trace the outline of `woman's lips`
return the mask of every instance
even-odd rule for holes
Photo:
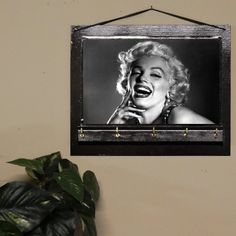
[[[152,92],[152,91],[149,87],[145,85],[140,85],[138,84],[134,86],[134,90],[135,92],[134,97],[143,98],[145,98],[149,96]]]

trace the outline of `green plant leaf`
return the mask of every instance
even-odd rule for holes
[[[26,167],[25,170],[28,176],[32,178],[34,180],[39,181],[42,175],[38,174],[37,172],[30,168]]]
[[[90,217],[95,218],[95,203],[92,199],[90,193],[86,192],[88,191],[86,189],[84,192],[84,198],[83,202],[78,202],[74,205],[79,213],[87,217]]]
[[[83,175],[83,181],[85,188],[91,195],[93,200],[96,201],[99,199],[100,194],[100,190],[99,185],[97,179],[95,175],[92,171],[87,170]]]
[[[90,217],[95,218],[95,207],[88,206],[86,203],[82,202],[77,202],[75,205],[76,210],[82,215],[86,217]]]
[[[84,187],[81,178],[78,173],[74,173],[76,172],[69,170],[71,169],[66,169],[64,170],[63,170],[59,173],[55,173],[54,176],[54,178],[64,191],[65,191],[71,195],[80,202],[83,201],[84,195]]]
[[[43,168],[43,164],[38,160],[32,160],[20,158],[21,159],[17,159],[9,162],[8,163],[16,165],[25,167],[29,169],[31,169],[35,171],[40,174],[43,174],[44,173]]]
[[[28,234],[25,236],[73,236],[78,224],[80,223],[80,218],[78,214],[74,211],[70,211],[66,209],[62,208],[59,208],[54,211],[50,215],[46,217],[39,227],[38,227]]]
[[[93,218],[86,217],[82,217],[83,227],[83,236],[97,236],[97,232],[95,222]]]
[[[23,236],[23,234],[21,233],[17,227],[10,223],[6,221],[0,221],[0,235],[3,236]]]
[[[53,197],[59,201],[60,201],[61,205],[62,205],[68,209],[75,209],[78,213],[88,217],[95,217],[95,205],[93,201],[91,201],[91,197],[89,202],[89,200],[85,200],[87,195],[85,191],[84,194],[84,198],[83,202],[79,201],[76,199],[70,194],[69,194],[65,191],[60,190],[62,191],[58,192],[60,191],[55,192],[57,191],[51,193]]]
[[[41,174],[37,173],[34,169],[27,167],[25,168],[26,172],[37,184],[39,186],[42,188],[45,188],[48,182],[52,179],[54,172],[59,172],[58,168],[58,164],[61,159],[61,155],[60,152],[56,152],[51,154],[35,158],[35,159],[32,160],[35,161],[39,162],[42,167],[43,171],[43,174]]]
[[[43,165],[47,164],[45,165],[48,166],[55,160],[59,160],[62,159],[61,154],[60,152],[56,152],[54,153],[53,153],[39,157],[35,158],[35,160],[39,160]]]
[[[35,159],[40,161],[44,164],[43,165],[44,172],[47,178],[52,178],[54,173],[55,172],[59,172],[58,167],[58,163],[59,165],[60,160],[62,160],[62,158],[60,152],[56,152],[45,156],[43,156]]]
[[[78,173],[78,166],[72,162],[67,159],[61,159],[59,163],[59,172],[61,172],[66,169],[69,169]]]
[[[27,232],[31,230],[41,223],[41,222],[47,215],[51,213],[58,204],[57,200],[51,197],[47,192],[40,189],[28,183],[22,182],[13,182],[6,184],[0,188],[0,220],[8,221],[13,224],[22,232]]]

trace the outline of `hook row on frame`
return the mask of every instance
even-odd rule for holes
[[[150,135],[154,138],[158,137],[158,130],[154,127],[156,126],[153,126],[152,131],[151,130]],[[114,132],[116,138],[120,138],[121,136],[119,129],[119,127],[117,126]],[[187,138],[190,132],[188,128],[185,128],[183,131],[183,136]],[[85,133],[82,127],[81,126],[79,133],[80,138],[84,138],[85,137]],[[217,127],[216,129],[215,129],[213,134],[215,138],[217,138],[219,131]]]

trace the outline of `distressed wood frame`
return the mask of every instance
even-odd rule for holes
[[[114,25],[112,26],[98,26],[84,29],[78,26],[72,27],[71,44],[71,155],[172,155],[230,155],[230,56],[231,52],[230,41],[230,27],[227,25],[221,25],[217,28],[208,26],[190,25],[150,25],[146,26],[126,25]],[[221,121],[219,124],[209,125],[142,125],[135,126],[119,125],[86,125],[81,122],[83,119],[83,63],[83,52],[82,41],[88,37],[112,37],[125,36],[144,36],[149,37],[184,38],[188,37],[199,38],[208,38],[217,37],[221,40],[220,59],[220,115]]]

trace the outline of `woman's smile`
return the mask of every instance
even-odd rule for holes
[[[137,98],[146,98],[150,96],[152,92],[152,89],[145,85],[141,84],[136,84],[134,87],[134,97]]]

